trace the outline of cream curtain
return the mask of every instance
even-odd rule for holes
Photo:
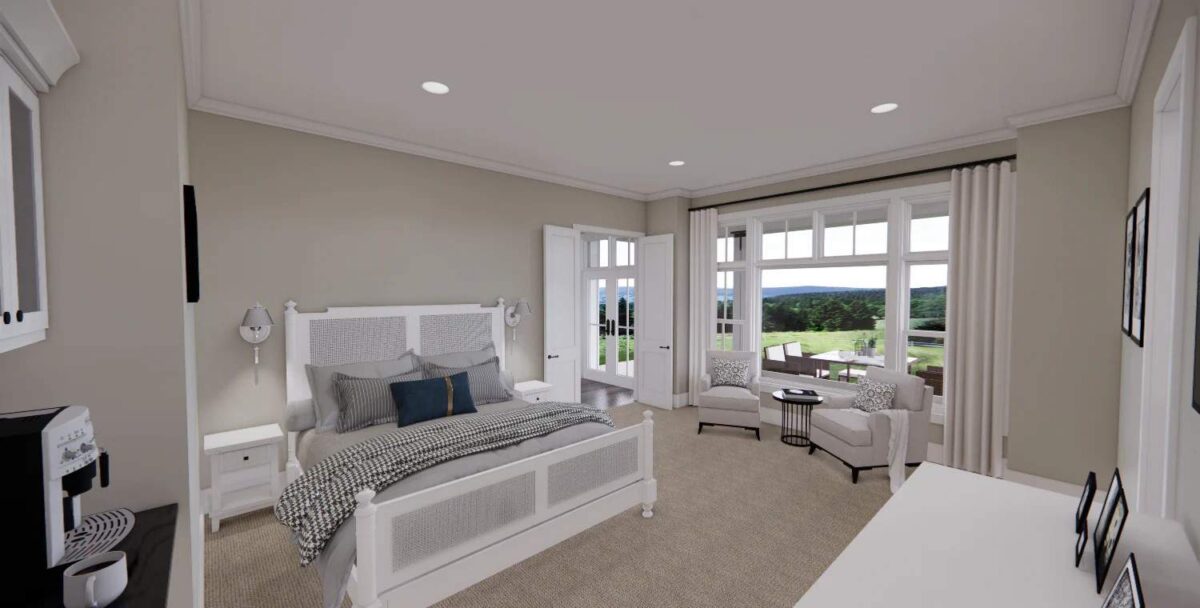
[[[951,247],[947,311],[948,319],[946,403],[944,458],[946,465],[990,476],[1002,476],[1004,464],[1002,451],[1008,412],[1009,350],[1010,341],[1011,265],[1015,179],[1008,162],[952,171],[950,209]]]
[[[707,350],[712,348],[715,319],[716,293],[716,245],[718,222],[716,209],[690,211],[690,248],[689,339],[688,368],[689,404],[696,405],[698,397],[701,377],[705,372]]]

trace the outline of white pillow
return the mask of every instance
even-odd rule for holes
[[[892,408],[896,393],[897,384],[876,382],[868,378],[859,378],[857,386],[857,393],[852,404],[854,408],[870,413]]]

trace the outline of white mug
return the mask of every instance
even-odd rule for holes
[[[66,608],[103,608],[116,600],[124,590],[127,584],[128,577],[125,552],[113,551],[95,555],[80,561],[65,570],[63,576],[63,603]]]

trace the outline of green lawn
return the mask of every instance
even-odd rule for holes
[[[876,350],[880,353],[884,351],[885,343],[881,331],[851,330],[852,331],[814,332],[770,332],[762,334],[762,347],[765,347],[793,342],[799,342],[805,355],[841,350],[854,350],[854,340],[872,336],[877,339]],[[909,346],[909,356],[917,357],[911,368],[912,372],[922,371],[931,365],[944,366],[944,348],[928,346]],[[831,371],[840,372],[844,367],[834,365]]]
[[[634,350],[635,346],[635,338],[631,336],[619,336],[617,347],[618,362],[623,362],[629,360],[634,360],[635,356]],[[606,363],[607,351],[607,340],[608,336],[601,336],[599,342],[599,365],[602,366]]]

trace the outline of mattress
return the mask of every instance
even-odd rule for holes
[[[613,428],[601,423],[587,423],[573,426],[502,449],[476,454],[444,463],[422,471],[404,479],[381,492],[373,500],[377,503],[389,500],[575,443],[610,432]],[[314,563],[321,579],[324,605],[330,608],[338,608],[344,598],[350,572],[355,556],[355,522],[351,517],[338,530]],[[305,468],[346,447],[396,429],[395,424],[382,424],[347,433],[305,431],[300,433],[297,440],[297,457]],[[531,404],[515,400],[479,406],[479,412],[485,413],[517,409]]]

